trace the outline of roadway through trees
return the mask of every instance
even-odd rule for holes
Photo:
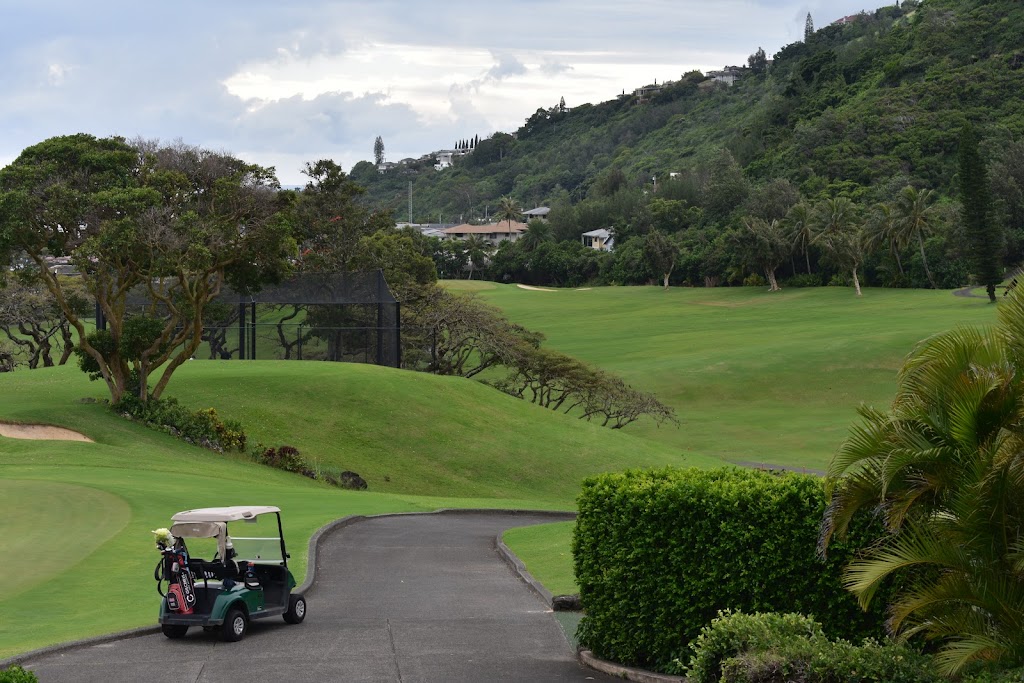
[[[240,643],[228,643],[194,628],[185,639],[173,641],[157,634],[85,647],[36,659],[23,664],[48,683],[102,681],[192,682],[239,681],[250,683],[292,681],[560,681],[615,680],[578,665],[562,632],[546,605],[511,571],[494,549],[494,538],[507,528],[550,522],[550,517],[526,514],[467,513],[373,518],[336,530],[321,543],[316,581],[307,594],[309,610],[305,623],[293,627],[278,619],[251,622],[249,634]],[[106,599],[88,608],[116,609],[116,587]],[[154,590],[153,608],[156,615],[159,600]]]

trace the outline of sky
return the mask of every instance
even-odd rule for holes
[[[116,0],[0,0],[0,167],[12,162],[24,148],[50,137],[81,132],[174,141],[230,152],[249,162],[275,167],[283,185],[304,184],[303,164],[328,157],[348,169],[361,160],[373,160],[373,140],[381,135],[387,160],[394,161],[452,147],[457,140],[517,129],[538,107],[551,108],[563,97],[568,107],[604,101],[648,83],[675,80],[691,69],[705,71],[743,63],[760,46],[770,56],[783,46],[802,39],[808,11],[818,29],[843,16],[877,8],[881,0],[445,0],[291,0],[222,0],[159,2]]]

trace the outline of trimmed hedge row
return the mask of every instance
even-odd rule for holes
[[[680,663],[687,661],[688,644],[724,609],[748,612],[796,612],[815,617],[828,637],[854,639],[883,636],[885,594],[877,595],[870,612],[861,611],[853,595],[842,588],[839,575],[855,549],[880,536],[881,528],[853,527],[847,541],[831,543],[826,561],[816,557],[818,530],[826,502],[821,479],[793,473],[779,474],[725,467],[717,470],[673,469],[604,474],[585,480],[578,502],[578,515],[573,540],[574,565],[585,615],[579,630],[580,642],[602,658],[664,672],[682,673]]]

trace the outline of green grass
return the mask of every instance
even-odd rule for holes
[[[572,532],[575,522],[560,522],[556,523],[509,529],[503,535],[503,541],[524,563],[528,571],[550,591],[555,595],[574,594],[578,592],[572,565],[570,547]]]
[[[149,530],[167,525],[173,512],[194,507],[240,504],[272,504],[281,506],[295,574],[304,576],[308,539],[317,528],[344,515],[459,507],[571,509],[581,479],[592,472],[643,465],[715,463],[541,409],[471,381],[352,364],[281,362],[193,362],[186,364],[172,381],[170,392],[195,409],[214,405],[222,416],[240,419],[254,439],[270,445],[291,444],[320,464],[357,471],[370,482],[370,492],[349,492],[257,465],[242,454],[218,455],[120,418],[98,403],[82,403],[81,397],[102,398],[105,388],[71,367],[0,374],[0,420],[54,424],[85,432],[95,443],[0,439],[0,555],[5,579],[0,598],[0,657],[56,642],[154,623],[158,604],[152,575],[158,556]]]
[[[547,345],[615,373],[676,408],[683,425],[679,429],[642,422],[625,428],[628,433],[684,451],[740,462],[754,462],[823,469],[856,419],[856,408],[861,402],[886,407],[894,394],[896,370],[917,341],[960,324],[987,324],[994,320],[996,308],[982,299],[957,297],[948,291],[866,289],[860,300],[847,288],[787,289],[774,295],[759,288],[711,288],[606,287],[583,291],[534,292],[497,283],[480,295],[503,310],[512,320],[547,335]]]

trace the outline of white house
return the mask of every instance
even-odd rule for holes
[[[453,150],[442,150],[435,153],[438,160],[434,167],[437,170],[442,170],[452,166],[454,156],[456,156],[456,152]]]
[[[455,239],[464,240],[475,235],[494,247],[502,241],[517,241],[523,232],[528,229],[525,223],[502,221],[504,222],[481,225],[473,225],[465,224],[452,227],[444,230],[447,239]]]
[[[583,245],[596,250],[605,251],[612,251],[614,247],[614,238],[611,232],[606,229],[598,229],[582,233],[582,241]]]
[[[534,218],[546,219],[550,211],[550,207],[538,207],[527,211],[523,211],[522,214],[527,222]]]

